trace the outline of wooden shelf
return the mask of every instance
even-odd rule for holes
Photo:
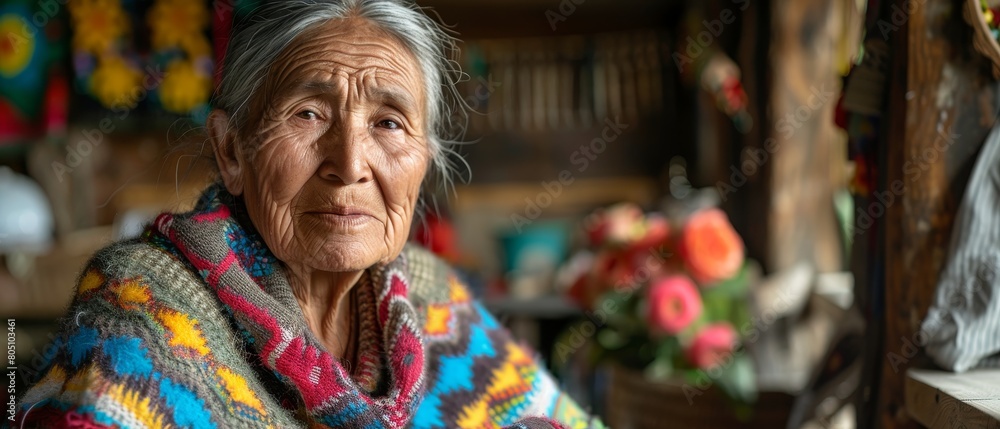
[[[589,209],[593,206],[624,201],[648,204],[655,202],[658,192],[656,183],[653,179],[638,177],[614,177],[610,178],[584,178],[576,179],[570,184],[562,187],[559,196],[552,198],[554,206],[565,209]],[[456,193],[453,206],[458,213],[474,209],[491,208],[503,212],[520,213],[524,210],[526,197],[530,199],[547,192],[540,182],[466,185],[456,187]],[[558,175],[553,178],[558,182]],[[546,210],[554,212],[559,210]]]
[[[485,307],[495,314],[517,317],[524,317],[536,319],[553,319],[579,316],[583,315],[583,311],[575,304],[563,296],[548,295],[533,299],[511,298],[503,298],[487,299],[483,302]]]
[[[935,370],[924,370],[912,369],[907,372],[905,391],[906,409],[919,423],[931,429],[958,428],[1000,428],[1000,369],[976,370],[960,374]]]
[[[0,294],[11,298],[0,301],[0,313],[5,317],[42,322],[54,320],[64,315],[74,296],[78,277],[86,264],[97,251],[114,240],[112,227],[98,227],[74,232],[64,237],[47,253],[36,257],[27,279],[12,283],[0,282]],[[6,280],[14,280],[11,276]]]

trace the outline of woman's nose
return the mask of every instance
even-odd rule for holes
[[[322,137],[323,141],[318,145],[324,158],[318,173],[324,180],[336,181],[346,185],[366,182],[372,179],[372,173],[365,149],[371,136],[366,127],[355,125],[346,125],[341,127],[335,127]]]

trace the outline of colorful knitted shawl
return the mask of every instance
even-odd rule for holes
[[[282,264],[271,254],[249,222],[239,201],[216,184],[208,189],[192,213],[160,215],[140,238],[115,244],[99,252],[81,274],[75,298],[49,361],[36,384],[18,401],[23,427],[138,428],[184,427],[195,428],[317,427],[388,428],[598,427],[562,392],[525,347],[513,341],[509,333],[473,299],[449,267],[424,250],[410,244],[393,262],[368,270],[356,287],[359,332],[358,358],[349,365],[327,352],[308,327],[288,283]]]

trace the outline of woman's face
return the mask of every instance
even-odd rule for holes
[[[403,248],[408,235],[422,180],[428,167],[430,155],[425,128],[425,97],[422,73],[414,56],[398,41],[362,19],[333,20],[307,32],[290,45],[269,72],[257,112],[249,117],[261,119],[253,136],[255,143],[235,141],[231,167],[219,162],[227,188],[236,195],[242,194],[252,221],[275,256],[292,267],[335,272],[358,271],[394,259]]]

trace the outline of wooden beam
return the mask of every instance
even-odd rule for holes
[[[417,0],[421,6],[431,7],[446,25],[455,25],[452,29],[460,33],[463,39],[505,38],[518,37],[544,37],[560,35],[598,33],[662,27],[671,16],[676,16],[683,10],[684,2],[677,0],[662,1],[634,0],[589,0],[585,1],[557,0],[534,0],[522,1],[500,0],[479,1],[461,0]]]

